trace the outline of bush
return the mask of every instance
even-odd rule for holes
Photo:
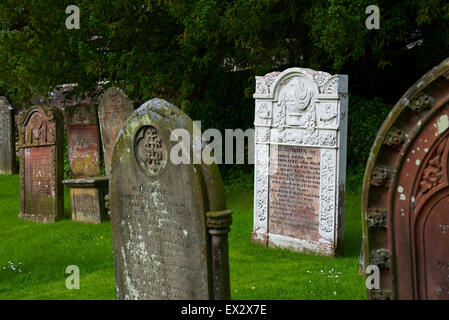
[[[383,103],[380,98],[367,99],[350,94],[348,110],[349,116],[348,121],[348,136],[347,159],[347,165],[355,169],[362,168],[365,166],[370,152],[371,147],[380,128],[390,111]]]

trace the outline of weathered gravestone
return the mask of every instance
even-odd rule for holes
[[[16,120],[18,125],[19,135],[20,179],[21,201],[21,211],[19,217],[24,219],[45,222],[53,222],[63,217],[64,202],[62,181],[63,175],[63,138],[64,134],[62,113],[59,109],[53,108],[46,108],[34,107],[26,111],[19,113]]]
[[[372,147],[365,174],[362,201],[364,266],[375,265],[380,269],[380,288],[371,287],[367,291],[368,299],[449,299],[449,129],[449,58],[441,64],[426,74],[411,87],[393,108],[380,130]]]
[[[9,104],[6,98],[0,96],[0,174],[13,174],[16,172],[15,167],[15,136],[14,123],[13,108]]]
[[[69,106],[64,109],[65,123],[67,131],[68,149],[68,157],[72,179],[63,181],[64,185],[71,188],[71,196],[72,220],[93,223],[100,223],[108,218],[107,212],[105,206],[105,197],[107,193],[108,181],[108,177],[97,177],[100,173],[101,155],[97,109],[96,105],[88,104],[81,104],[79,105]]]
[[[124,123],[134,110],[133,105],[126,95],[119,89],[113,87],[106,90],[101,99],[98,111],[103,149],[106,174],[110,175],[112,154],[115,145],[116,139]]]
[[[252,236],[253,242],[270,246],[327,255],[340,254],[343,245],[346,154],[347,110],[348,97],[347,92],[348,78],[344,75],[336,75],[300,68],[290,68],[281,73],[277,72],[270,73],[263,77],[256,77],[255,144],[255,160],[254,225]]]
[[[163,100],[153,99],[143,105],[127,120],[114,149],[110,182],[110,203],[115,265],[117,299],[230,299],[227,233],[232,222],[231,211],[226,209],[223,184],[216,164],[210,165],[174,164],[170,159],[171,153],[182,151],[192,159],[190,149],[193,125],[192,121],[176,107]],[[177,128],[184,128],[190,135],[183,143],[171,141],[171,133]]]

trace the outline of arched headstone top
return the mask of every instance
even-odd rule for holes
[[[97,105],[88,104],[80,104],[78,105],[69,106],[64,109],[64,113],[65,125],[67,126],[68,124],[73,125],[98,125]]]
[[[56,144],[57,140],[57,128],[56,123],[61,124],[63,123],[62,111],[57,108],[51,108],[35,106],[25,111],[21,111],[16,117],[16,121],[19,128],[19,141],[18,146],[21,147],[35,145]]]
[[[339,93],[347,93],[347,78],[339,79],[338,75],[332,75],[326,72],[313,70],[308,68],[290,68],[280,72],[275,71],[262,76],[256,76],[256,90],[253,98],[263,98],[275,100],[279,100],[279,94],[282,88],[289,84],[295,85],[295,79],[297,84],[306,89],[301,91],[310,91],[316,99],[320,95],[336,95]]]
[[[2,96],[0,96],[0,108],[8,109],[9,110],[13,110],[13,108],[10,104],[7,98]]]
[[[447,159],[449,148],[448,140],[449,134],[449,58],[428,72],[411,87],[394,106],[378,133],[371,150],[366,168],[363,186],[362,205],[364,252],[364,265],[375,264],[382,266],[382,290],[368,290],[368,297],[373,299],[387,297],[398,299],[438,299],[444,297],[449,298],[449,283],[443,283],[441,279],[449,275],[448,271],[446,275],[431,260],[447,261],[449,267],[449,251],[438,247],[436,242],[449,241],[438,229],[438,225],[449,224],[449,220],[440,213],[449,210],[449,206],[439,206],[449,193],[445,191],[448,184]]]

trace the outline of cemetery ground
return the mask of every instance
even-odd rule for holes
[[[95,225],[70,221],[70,204],[69,189],[65,189],[65,219],[52,224],[44,224],[22,220],[18,218],[20,204],[19,185],[19,175],[0,177],[0,299],[115,299],[114,271],[110,222]],[[364,278],[358,274],[361,237],[361,219],[360,206],[361,202],[362,174],[349,171],[347,179],[345,226],[345,256],[336,258],[317,256],[270,248],[252,244],[250,240],[252,228],[253,210],[253,196],[252,175],[242,178],[226,182],[228,208],[233,210],[233,222],[229,236],[231,287],[232,299],[365,299]],[[77,265],[80,270],[80,290],[68,290],[65,285],[66,277],[65,270],[68,265]]]

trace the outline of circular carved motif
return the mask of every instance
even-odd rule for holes
[[[152,126],[145,126],[140,128],[136,135],[134,145],[136,158],[141,168],[150,176],[156,176],[160,174],[166,166],[167,160],[167,151],[165,143],[159,133],[158,129]]]

